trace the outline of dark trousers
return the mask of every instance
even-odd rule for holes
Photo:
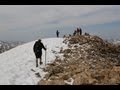
[[[42,57],[41,59],[42,55],[42,50],[38,52],[35,52],[36,60],[36,67],[38,67],[38,59],[40,59],[40,64],[42,61]]]
[[[59,34],[57,34],[57,37],[59,37]]]

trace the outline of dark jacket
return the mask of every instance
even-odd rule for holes
[[[60,33],[57,29],[56,34],[58,35]]]
[[[36,41],[33,48],[34,52],[37,53],[37,52],[40,53],[38,52],[42,53],[42,47],[45,51],[46,49],[41,41]]]

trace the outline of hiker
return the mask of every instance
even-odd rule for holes
[[[90,36],[88,35],[90,34],[85,32],[85,35],[88,36]]]
[[[42,62],[42,57],[41,59],[42,53],[42,47],[45,51],[46,49],[41,41],[41,39],[39,39],[39,40],[35,42],[33,49],[36,57],[36,67],[38,67],[38,59],[40,59],[39,65],[40,64],[41,66]]]
[[[78,27],[77,30],[77,35],[80,35],[80,31]]]
[[[82,29],[80,27],[79,31],[80,29],[80,35],[82,35]]]
[[[59,36],[59,35],[60,31],[59,33],[57,29],[56,34],[58,38]]]
[[[76,29],[73,34],[73,36],[75,36],[77,32]]]

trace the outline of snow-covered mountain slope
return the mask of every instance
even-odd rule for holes
[[[37,68],[34,66],[36,66],[35,61],[35,56],[33,52],[33,46],[35,42],[36,41],[32,41],[32,42],[27,43],[19,46],[3,53],[1,54],[0,55],[0,84],[3,85],[33,85],[37,84],[37,82],[44,76],[45,72],[41,71],[43,70],[39,68],[41,67],[45,67],[45,52],[43,49],[42,61],[43,59],[43,65],[42,65]],[[45,46],[47,45],[47,54],[46,59],[48,64],[49,63],[53,61],[54,61],[56,55],[61,55],[59,54],[58,53],[61,47],[67,47],[63,42],[64,39],[62,38],[48,38],[46,39],[42,39],[42,41]],[[35,76],[35,72],[31,71],[31,69],[34,69],[40,72],[41,78],[39,78]]]
[[[19,45],[22,45],[23,43],[24,42],[14,41],[16,42],[8,41],[0,41],[0,53],[2,53],[11,49]]]

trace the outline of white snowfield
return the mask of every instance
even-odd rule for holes
[[[3,53],[1,54],[0,55],[0,85],[36,85],[39,80],[44,77],[45,73],[46,72],[42,71],[43,70],[39,68],[41,67],[45,67],[45,51],[43,50],[42,49],[43,53],[42,58],[43,64],[44,65],[42,65],[37,68],[36,69],[36,65],[35,60],[36,60],[33,50],[33,46],[35,42],[36,41],[32,41],[32,42],[27,43],[19,46]],[[58,52],[59,52],[61,47],[67,48],[67,44],[66,46],[63,42],[64,39],[62,38],[49,38],[45,39],[42,39],[42,41],[45,46],[47,45],[46,62],[49,63],[55,60],[55,57],[58,55],[62,58],[62,55],[58,54]],[[36,77],[35,72],[31,71],[31,69],[33,69],[38,72],[40,72],[41,77]]]

